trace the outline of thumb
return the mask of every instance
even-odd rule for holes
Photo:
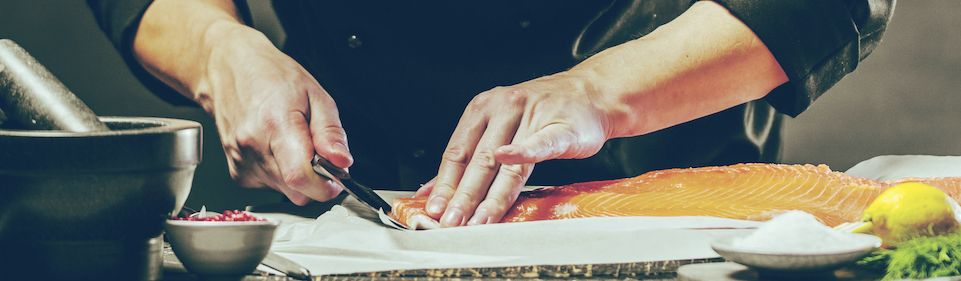
[[[325,158],[333,164],[342,168],[347,168],[353,164],[353,159],[349,149],[346,132],[342,126],[337,108],[334,102],[324,90],[320,89],[317,94],[311,95],[309,100],[310,104],[310,128],[313,142],[316,153]]]
[[[346,133],[342,127],[326,127],[318,132],[315,132],[313,136],[316,153],[325,158],[333,164],[339,167],[344,168],[351,166],[353,162],[353,158],[349,151],[347,143]]]
[[[512,144],[499,147],[495,152],[495,159],[503,164],[511,165],[516,164],[530,164],[552,159],[564,159],[587,158],[597,153],[603,144],[603,140],[598,141],[591,138],[586,138],[572,131],[568,125],[560,124],[552,124],[519,141]]]

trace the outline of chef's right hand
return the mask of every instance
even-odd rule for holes
[[[221,8],[231,8],[232,3],[211,1],[186,1],[157,2],[151,5],[145,14],[133,46],[138,60],[153,74],[185,95],[196,101],[215,119],[232,178],[245,187],[269,187],[284,193],[294,204],[303,205],[311,200],[326,201],[335,197],[342,191],[342,187],[317,175],[310,164],[315,152],[339,167],[347,168],[353,161],[348,149],[346,136],[334,101],[312,76],[301,65],[279,50],[262,33],[238,22],[234,11],[232,18],[224,17]],[[178,22],[171,22],[154,16],[169,16],[172,8],[192,10],[194,17]],[[203,15],[210,15],[208,22],[189,22]],[[164,30],[184,23],[179,30]],[[190,34],[194,29],[201,27],[201,32]]]
[[[348,150],[346,134],[341,125],[334,101],[312,76],[299,64],[275,48],[269,41],[245,36],[231,36],[233,40],[220,42],[220,48],[215,48],[207,65],[208,76],[198,89],[205,108],[215,119],[227,158],[231,176],[243,187],[268,186],[284,193],[294,204],[303,205],[311,199],[325,201],[337,196],[342,189],[317,175],[310,164],[315,151],[339,167],[347,167],[353,162]]]

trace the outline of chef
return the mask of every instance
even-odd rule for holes
[[[316,153],[373,187],[417,191],[418,195],[429,196],[427,209],[444,227],[498,222],[524,185],[557,185],[634,176],[655,169],[777,161],[782,116],[797,116],[869,54],[879,41],[893,10],[893,0],[649,0],[413,1],[274,1],[273,6],[287,36],[280,50],[253,25],[246,1],[210,0],[87,0],[100,24],[137,77],[158,96],[175,105],[199,104],[215,119],[232,177],[244,187],[268,187],[281,192],[298,205],[328,200],[340,194],[343,188],[314,174],[309,163]]]

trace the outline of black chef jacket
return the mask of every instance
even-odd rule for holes
[[[603,49],[640,37],[681,14],[693,3],[689,0],[499,0],[477,1],[278,0],[272,2],[287,35],[283,50],[309,70],[337,102],[355,162],[351,173],[376,187],[412,190],[436,175],[442,152],[465,106],[473,96],[492,87],[510,85],[563,71]],[[879,42],[893,9],[893,0],[717,0],[759,35],[791,80],[762,98],[718,113],[646,135],[608,140],[598,154],[587,159],[552,160],[536,164],[528,185],[559,185],[568,183],[630,177],[656,169],[732,164],[742,162],[773,162],[777,160],[782,115],[796,116],[865,58]],[[133,58],[131,45],[140,18],[151,0],[87,0],[100,25],[124,57],[134,74],[153,92],[172,104],[193,104],[147,73]],[[252,24],[245,0],[235,1],[247,24]]]

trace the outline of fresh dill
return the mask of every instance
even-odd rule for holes
[[[887,272],[882,280],[913,279],[921,279],[937,277],[944,277],[961,275],[961,234],[956,233],[939,236],[914,238],[897,244],[895,249],[891,250],[880,249],[875,251],[867,257],[857,263],[869,269]]]

